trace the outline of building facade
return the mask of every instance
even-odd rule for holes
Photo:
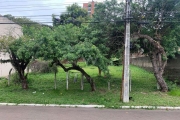
[[[83,8],[87,10],[89,15],[92,16],[94,14],[95,6],[95,4],[98,2],[94,2],[93,0],[91,1],[93,2],[83,3]]]
[[[0,39],[4,36],[14,36],[12,37],[17,38],[23,35],[22,28],[22,27],[16,24],[12,21],[8,19],[7,18],[0,15]],[[8,76],[10,69],[12,69],[13,68],[11,64],[12,63],[0,63],[0,77],[4,77]],[[0,60],[3,59],[1,60],[5,60],[9,59],[9,54],[7,53],[3,53],[5,52],[0,51]]]

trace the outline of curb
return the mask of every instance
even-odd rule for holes
[[[21,104],[13,103],[0,103],[0,106],[41,106],[56,107],[63,107],[68,108],[66,107],[73,108],[105,108],[105,106],[103,105],[72,105],[60,104],[62,105],[54,104],[33,104],[19,103]]]
[[[105,108],[105,105],[74,105],[60,104],[62,105],[54,104],[33,104],[19,103],[21,104],[13,103],[0,103],[0,106],[40,106],[55,107],[70,108]],[[162,106],[120,106],[119,109],[145,109],[160,110],[180,110],[180,107],[163,106]]]
[[[156,110],[154,109],[161,110],[180,110],[180,107],[176,107],[166,106],[120,106],[121,109],[152,109]]]

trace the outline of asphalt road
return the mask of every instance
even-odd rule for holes
[[[70,108],[50,107],[45,107],[25,106],[0,106],[0,120],[180,120],[180,110],[132,110],[112,109],[107,109],[89,108]]]

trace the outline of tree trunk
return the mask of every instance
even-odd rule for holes
[[[24,72],[26,68],[30,61],[31,57],[26,61],[22,59],[18,59],[18,58],[14,53],[12,50],[10,53],[10,61],[12,65],[16,70],[18,73],[20,80],[20,81],[22,85],[22,89],[28,89],[28,85],[27,78],[28,72],[25,76]]]
[[[87,81],[89,82],[91,87],[91,91],[95,91],[96,89],[95,90],[95,85],[93,79],[81,68],[78,70],[85,76]]]
[[[163,77],[164,69],[163,62],[166,62],[167,60],[166,61],[162,61],[162,55],[159,53],[153,53],[150,57],[152,62],[154,74],[157,80],[158,85],[159,83],[160,89],[162,92],[167,92],[168,90],[167,84],[166,83]]]
[[[96,89],[95,90],[95,85],[93,80],[90,76],[90,75],[87,74],[81,67],[76,64],[72,63],[72,67],[66,68],[58,59],[56,62],[54,60],[53,64],[55,62],[56,64],[62,67],[65,72],[69,71],[70,70],[75,70],[80,71],[83,75],[84,76],[85,76],[87,81],[88,81],[89,84],[90,82],[91,90],[91,91],[95,91]]]
[[[8,79],[8,86],[10,86],[10,80],[12,69],[12,67],[9,72]]]
[[[138,33],[136,33],[132,36],[136,39],[143,38],[148,40],[149,42],[153,47],[150,49],[149,50],[149,56],[151,60],[153,68],[154,74],[158,84],[159,84],[160,88],[160,89],[162,92],[166,92],[168,91],[168,87],[163,77],[164,69],[167,63],[167,57],[163,47],[160,44],[160,43],[155,40],[151,37],[147,35],[143,35]],[[162,59],[163,56],[166,59]]]
[[[54,74],[55,72],[54,76],[55,74],[54,78],[55,76],[54,81],[54,86],[56,91],[57,87],[57,75],[56,77],[57,72],[55,70]]]
[[[98,73],[100,77],[102,72],[101,70],[98,66]]]
[[[22,89],[28,89],[27,77],[27,73],[25,76],[24,74],[24,70],[22,70],[18,71],[18,73],[21,81],[22,87]]]

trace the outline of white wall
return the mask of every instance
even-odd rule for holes
[[[11,68],[13,68],[11,64],[12,63],[0,63],[0,77],[7,77]],[[7,60],[5,59],[9,59],[9,55],[6,53],[0,52],[0,59]],[[13,69],[12,74],[14,71]]]
[[[5,36],[12,36],[16,38],[17,38],[23,35],[22,30],[21,31],[22,27],[16,24],[0,24],[0,37]],[[9,63],[0,63],[0,77],[4,77],[8,76],[9,72],[10,69],[13,68],[11,64]],[[3,18],[0,14],[0,23],[13,23],[12,21],[4,17]],[[9,55],[4,53],[0,53],[0,59],[7,60],[5,59],[9,59]]]

